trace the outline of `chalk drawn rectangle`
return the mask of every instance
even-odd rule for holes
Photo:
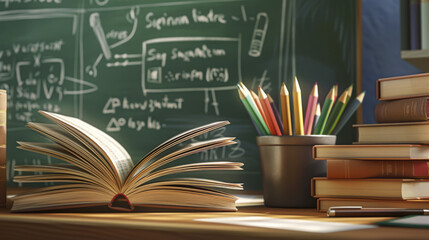
[[[182,92],[198,91],[217,90],[234,90],[236,86],[241,80],[241,42],[240,38],[219,37],[169,37],[165,38],[158,38],[142,42],[142,89],[144,94],[151,93]],[[215,87],[213,82],[209,84],[203,80],[199,82],[193,82],[193,87],[185,86],[191,83],[187,82],[170,83],[166,83],[165,79],[161,79],[158,83],[159,88],[155,88],[154,82],[148,80],[149,71],[157,67],[161,68],[163,75],[158,77],[164,78],[172,67],[183,69],[192,68],[196,61],[200,68],[203,61],[213,64],[215,61],[218,66],[211,68],[212,65],[207,65],[203,74],[206,81],[209,78],[215,78],[220,82],[217,82]],[[153,60],[153,58],[149,59],[149,54],[154,55],[149,52],[155,47],[159,46],[171,48],[169,54],[178,45],[186,46],[192,48],[200,50],[208,45],[209,50],[215,55],[215,51],[219,54],[212,58],[193,59],[188,62],[170,58],[168,60],[175,63],[170,66],[160,59]],[[211,49],[210,46],[220,46],[228,47],[230,51],[223,49]],[[220,65],[225,64],[226,60],[235,62],[231,64],[219,67]],[[230,71],[233,73],[232,76],[228,75]],[[167,50],[163,53],[167,54]]]

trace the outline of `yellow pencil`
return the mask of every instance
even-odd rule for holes
[[[289,93],[286,87],[285,83],[283,83],[281,89],[280,95],[281,101],[281,110],[282,114],[283,130],[283,134],[286,135],[293,135],[292,129],[291,114],[290,108]]]
[[[303,116],[302,109],[302,103],[301,90],[297,79],[295,76],[295,79],[293,87],[293,97],[294,113],[295,133],[297,135],[305,135],[304,130]]]

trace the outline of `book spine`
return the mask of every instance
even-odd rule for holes
[[[7,182],[6,173],[6,126],[7,116],[6,112],[7,108],[7,94],[5,90],[0,90],[0,207],[4,207],[6,204],[6,186]]]
[[[375,120],[379,123],[407,122],[422,121],[427,120],[426,107],[428,97],[421,97],[419,98],[414,98],[384,102],[378,103],[375,110]]]
[[[409,34],[410,46],[410,50],[416,50],[421,49],[421,11],[420,0],[410,0],[409,3]]]
[[[376,160],[372,161],[358,160],[327,160],[327,178],[332,179],[337,179],[382,178],[429,178],[429,161],[391,160]]]
[[[421,45],[422,49],[429,49],[429,0],[421,0]]]

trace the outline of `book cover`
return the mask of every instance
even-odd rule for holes
[[[173,166],[166,165],[172,162],[195,153],[233,144],[233,137],[223,137],[197,142],[188,141],[200,135],[227,125],[228,121],[214,122],[179,134],[162,143],[147,154],[135,165],[126,150],[118,142],[102,131],[79,119],[45,111],[39,112],[54,123],[28,123],[28,127],[50,139],[50,143],[32,142],[18,142],[20,148],[26,150],[51,156],[63,160],[67,164],[16,166],[14,170],[24,172],[33,172],[33,175],[19,175],[14,177],[14,182],[42,182],[63,183],[56,185],[17,195],[13,200],[12,212],[21,212],[69,208],[78,208],[92,206],[107,206],[114,210],[131,211],[136,207],[172,208],[214,211],[236,211],[236,197],[221,189],[242,190],[242,184],[231,183],[199,178],[182,177],[183,173],[198,171],[241,170],[243,163],[231,162],[209,162],[185,164]],[[191,143],[184,144],[185,140]]]
[[[418,97],[429,96],[429,73],[418,74],[408,75],[393,77],[378,79],[376,83],[376,90],[377,98],[379,101],[400,99]]]
[[[429,179],[406,179],[384,178],[354,179],[339,179],[317,178],[313,178],[311,187],[312,191],[312,196],[316,198],[361,198],[380,199],[403,200],[412,200],[429,199]]]
[[[375,111],[375,120],[379,123],[386,123],[405,122],[424,121],[428,120],[428,110],[429,106],[428,101],[429,97],[420,97],[418,98],[414,98],[381,102],[377,104]]]
[[[381,144],[373,145],[355,144],[353,145],[315,145],[313,148],[313,158],[316,160],[341,159],[349,159],[372,160],[429,160],[429,145],[407,144]]]
[[[358,144],[402,144],[400,143],[408,144],[429,144],[429,121],[423,121],[421,122],[414,122],[392,123],[366,124],[360,124],[352,125],[358,129]]]
[[[327,179],[348,179],[371,178],[429,178],[429,161],[389,160],[376,160],[372,161],[360,160],[340,160],[332,159],[327,161]]]

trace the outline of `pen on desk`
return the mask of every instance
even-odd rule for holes
[[[330,207],[327,212],[327,216],[332,217],[399,217],[411,215],[429,215],[429,209],[418,209],[396,208],[364,208],[360,206],[339,206],[337,207]]]

